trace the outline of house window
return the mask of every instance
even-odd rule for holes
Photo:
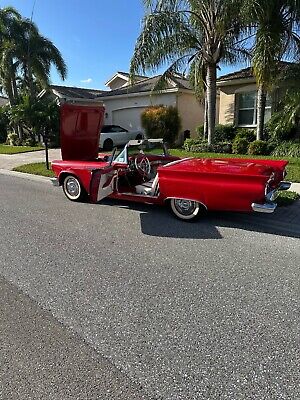
[[[238,108],[237,112],[238,120],[238,126],[256,126],[257,122],[257,92],[255,91],[243,93],[238,94]],[[271,96],[267,95],[266,105],[265,112],[265,123],[271,118]]]

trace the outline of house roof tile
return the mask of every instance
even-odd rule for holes
[[[119,95],[131,94],[136,93],[149,92],[153,90],[159,79],[162,75],[158,75],[151,78],[147,78],[128,86],[112,90],[108,92],[103,92],[96,97],[107,97]],[[191,90],[190,84],[188,80],[182,77],[174,76],[167,85],[164,89],[172,89],[176,88],[183,89],[187,89]]]
[[[218,78],[218,82],[223,81],[227,81],[239,79],[247,79],[254,78],[253,69],[252,67],[248,67],[225,75],[223,75]],[[287,69],[291,66],[296,64],[292,63],[283,61],[281,62],[280,63],[280,70],[282,71]]]
[[[71,87],[56,85],[50,85],[51,89],[56,91],[57,92],[63,97],[71,98],[94,99],[99,95],[103,93],[106,93],[106,91],[95,89],[81,88],[75,87]]]

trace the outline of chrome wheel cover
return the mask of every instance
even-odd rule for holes
[[[195,211],[197,207],[197,203],[195,201],[180,199],[175,199],[174,201],[174,205],[176,209],[181,215],[186,216],[192,215]]]
[[[75,199],[79,197],[80,195],[81,190],[80,185],[77,179],[73,177],[68,177],[65,182],[65,185],[64,185],[66,192],[70,198]]]

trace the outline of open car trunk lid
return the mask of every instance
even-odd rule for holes
[[[66,103],[60,106],[60,134],[62,159],[65,160],[91,161],[96,159],[98,155],[100,134],[103,123],[105,110],[102,104],[70,104]]]

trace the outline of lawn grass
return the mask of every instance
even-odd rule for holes
[[[43,176],[48,177],[54,177],[54,172],[50,169],[51,170],[47,170],[44,162],[41,162],[37,163],[33,163],[20,166],[13,169],[14,171],[26,173]]]
[[[264,159],[268,159],[277,160],[284,159],[290,162],[287,167],[288,176],[285,179],[292,182],[300,182],[300,159],[298,158],[275,157],[267,156],[237,155],[233,154],[213,153],[200,153],[188,152],[182,149],[171,149],[170,152],[172,155],[180,157],[186,157],[209,158],[243,158]]]
[[[44,149],[43,147],[39,147],[37,146],[33,147],[29,146],[12,146],[1,144],[0,145],[0,154],[7,154],[9,155],[21,153],[36,151]]]

